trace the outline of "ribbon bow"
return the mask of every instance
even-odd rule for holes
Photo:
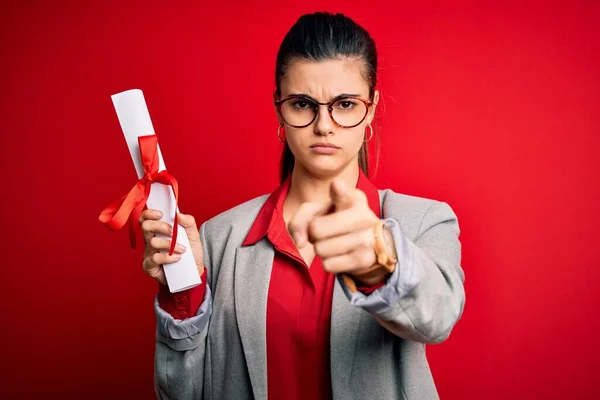
[[[156,182],[171,186],[174,192],[176,203],[175,209],[177,210],[178,186],[176,179],[165,170],[158,172],[159,166],[159,161],[156,135],[138,136],[140,152],[144,171],[144,175],[125,196],[106,207],[99,216],[99,221],[107,225],[111,230],[115,231],[120,229],[129,221],[129,230],[130,244],[132,249],[136,249],[136,240],[135,227],[139,219],[150,193],[152,183]],[[173,233],[169,251],[169,255],[172,255],[176,244],[177,236],[177,230],[178,222],[176,210],[173,227]]]

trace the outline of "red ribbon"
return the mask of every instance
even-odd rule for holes
[[[106,207],[99,216],[99,220],[114,231],[121,229],[129,219],[129,230],[130,244],[132,249],[136,249],[136,240],[135,227],[139,220],[142,212],[150,193],[152,183],[156,182],[171,186],[174,192],[177,211],[178,185],[176,179],[165,170],[158,172],[159,166],[159,161],[156,135],[138,136],[140,152],[144,171],[144,175],[133,187],[128,194]],[[178,220],[176,210],[173,227],[173,233],[169,251],[169,255],[172,255],[176,244]]]

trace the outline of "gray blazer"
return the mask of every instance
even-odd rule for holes
[[[333,296],[330,345],[332,391],[334,399],[437,399],[438,395],[425,353],[425,343],[438,343],[446,339],[462,313],[465,300],[458,221],[447,203],[379,190],[383,218],[392,228],[399,257],[398,266],[386,285],[367,296],[360,292],[351,293],[340,278],[336,282]],[[157,340],[155,356],[155,389],[159,399],[267,399],[266,310],[268,289],[274,253],[274,249],[266,237],[251,246],[240,247],[268,195],[264,195],[233,208],[204,223],[200,229],[208,281],[205,299],[196,316],[183,320],[174,319],[154,302],[157,321]]]

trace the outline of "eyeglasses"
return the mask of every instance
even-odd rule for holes
[[[319,105],[326,105],[331,118],[337,126],[344,128],[351,128],[359,125],[364,121],[373,102],[353,96],[342,95],[335,98],[331,101],[327,103],[321,103],[307,96],[301,95],[293,95],[274,102],[279,113],[286,124],[295,128],[303,128],[313,123],[318,115]]]

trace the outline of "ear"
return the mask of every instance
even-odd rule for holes
[[[371,124],[375,116],[376,108],[379,101],[379,91],[375,89],[373,96],[373,103],[369,110],[369,114],[367,117],[367,125]]]

